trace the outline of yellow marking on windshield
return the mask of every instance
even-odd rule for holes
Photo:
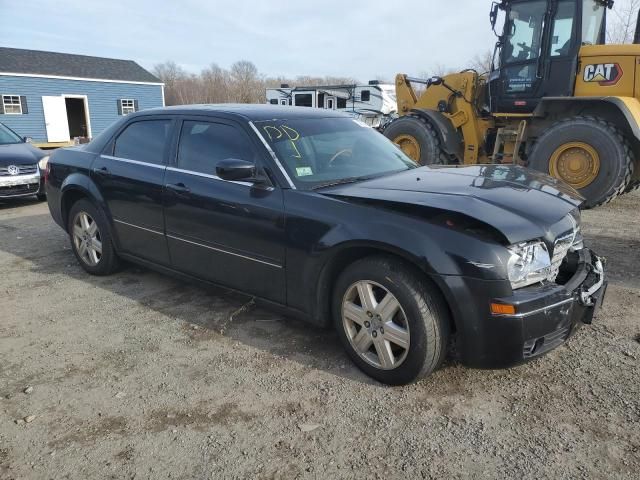
[[[278,134],[275,138],[276,139],[280,139],[283,135],[283,133],[277,127],[271,126],[265,126],[264,129],[267,134],[272,141],[274,138],[273,136],[271,132],[272,130],[276,132]]]
[[[294,152],[291,156],[298,159],[302,159],[303,157],[297,146],[295,142],[299,140],[301,137],[300,133],[296,130],[290,127],[283,125],[279,127],[267,125],[269,126],[262,127],[271,140],[277,140],[285,136],[288,138],[292,148]],[[272,131],[277,132],[277,136],[273,136]]]
[[[292,141],[296,141],[300,138],[300,134],[294,129],[290,127],[286,126],[283,125],[281,128],[290,139]]]

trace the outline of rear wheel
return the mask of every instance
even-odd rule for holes
[[[73,251],[83,269],[92,275],[108,275],[114,272],[118,267],[119,262],[113,245],[109,226],[102,212],[87,199],[81,199],[72,206],[68,216],[68,230]]]
[[[575,117],[560,121],[552,126],[538,139],[529,156],[529,167],[547,173],[563,181],[577,190],[585,199],[584,208],[592,208],[610,201],[625,191],[633,173],[633,160],[630,145],[621,132],[615,125],[593,117]]]
[[[414,115],[406,115],[391,122],[384,130],[384,135],[401,148],[403,152],[419,165],[442,165],[447,164],[449,159],[442,149],[437,133],[431,124],[422,118]]]
[[[419,278],[401,262],[391,257],[380,256],[366,258],[355,263],[345,270],[336,283],[333,300],[333,310],[336,329],[347,352],[360,369],[380,382],[393,385],[405,384],[428,375],[438,367],[444,359],[449,333],[449,313],[443,299],[435,287]]]

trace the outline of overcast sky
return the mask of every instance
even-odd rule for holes
[[[150,70],[157,63],[172,60],[194,73],[213,62],[227,69],[234,61],[245,59],[254,62],[261,73],[271,76],[324,75],[353,77],[363,81],[380,76],[392,79],[397,72],[417,74],[435,69],[439,65],[447,67],[464,67],[475,55],[492,48],[495,41],[487,19],[491,0],[399,0],[382,2],[359,0],[325,0],[321,1],[289,0],[271,1],[167,0],[0,0],[0,46],[55,51],[134,60]]]

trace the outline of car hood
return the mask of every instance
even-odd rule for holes
[[[575,190],[551,177],[522,167],[497,165],[462,167],[423,167],[367,181],[324,188],[318,192],[344,199],[358,199],[379,204],[405,204],[461,213],[491,226],[501,232],[509,242],[515,243],[548,236],[551,227],[580,205],[583,199]]]
[[[11,165],[30,165],[36,163],[47,154],[45,152],[27,143],[16,144],[0,145],[0,166],[5,167]]]

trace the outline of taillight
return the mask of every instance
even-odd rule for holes
[[[50,176],[51,165],[48,161],[46,165],[43,178],[44,178],[44,182],[46,183],[48,182],[49,174]]]

